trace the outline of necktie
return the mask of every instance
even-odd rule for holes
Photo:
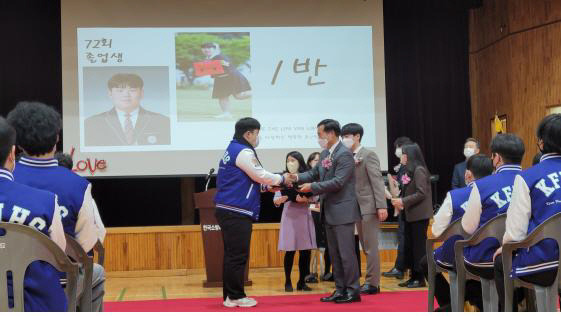
[[[132,145],[134,141],[134,130],[132,124],[131,115],[130,113],[126,113],[125,115],[124,130],[126,141],[128,145]]]

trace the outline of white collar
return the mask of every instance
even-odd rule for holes
[[[362,145],[359,145],[359,147],[356,147],[358,148],[354,151],[352,152],[355,154],[356,154],[362,149]]]
[[[559,158],[561,158],[561,155],[560,155],[556,153],[548,153],[550,154],[545,154],[540,158],[540,162],[544,161],[545,160]]]
[[[138,115],[140,106],[138,108],[131,112],[130,113],[131,119],[132,119]],[[124,117],[126,116],[127,112],[120,110],[115,107],[116,110],[118,115]]]
[[[10,180],[10,181],[14,181],[13,173],[8,170],[3,168],[0,168],[0,178],[4,178]]]
[[[340,140],[338,140],[335,144],[330,147],[329,150],[330,154],[333,154],[334,151],[337,146],[340,142]]]

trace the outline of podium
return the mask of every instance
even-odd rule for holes
[[[223,273],[223,266],[224,248],[222,234],[220,227],[215,216],[215,210],[214,197],[216,193],[216,189],[211,189],[207,191],[199,193],[194,193],[195,207],[199,209],[201,230],[203,243],[205,268],[207,278],[203,283],[203,287],[207,288],[216,287],[222,287]],[[249,257],[245,272],[244,283],[247,287],[252,285],[252,281],[248,279],[249,265]]]

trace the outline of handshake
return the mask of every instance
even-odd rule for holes
[[[288,172],[283,174],[284,180],[282,184],[284,187],[291,188],[298,182],[298,175],[294,173],[288,173]],[[313,191],[311,189],[311,183],[305,183],[296,188],[298,192],[299,192],[305,193]]]
[[[297,174],[287,172],[283,174],[284,181],[283,185],[287,187],[293,187],[293,184],[297,182],[298,181],[298,177]]]

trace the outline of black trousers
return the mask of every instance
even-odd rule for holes
[[[360,240],[358,235],[355,235],[355,250],[358,264],[359,276],[362,276],[361,271],[361,263],[360,246]]]
[[[450,287],[448,282],[445,277],[440,273],[435,274],[435,297],[440,307],[447,305],[451,303],[450,291]],[[481,285],[479,281],[471,280],[467,280],[466,283],[465,300],[468,301],[473,305],[477,306],[479,310],[483,310],[482,296]],[[428,266],[427,257],[425,256],[421,261],[421,266],[422,266],[425,278],[428,280]]]
[[[394,267],[399,270],[404,272],[411,267],[410,262],[406,262],[405,245],[405,220],[403,214],[399,214],[398,219],[398,243],[397,256]]]
[[[426,247],[427,231],[429,219],[410,222],[405,222],[405,257],[406,262],[412,262],[413,264],[411,279],[415,280],[424,281],[424,276],[423,269],[421,265],[421,260],[426,254]]]
[[[305,283],[305,277],[310,274],[310,270],[311,250],[299,250],[299,260],[298,264],[299,270],[299,279],[298,284],[300,285]],[[286,284],[291,284],[291,273],[293,265],[294,258],[296,251],[286,251],[284,258],[285,283]]]
[[[250,217],[229,211],[225,210],[217,209],[215,213],[218,223],[221,229],[224,245],[223,278],[223,297],[224,301],[228,297],[233,300],[246,297],[244,290],[244,279],[246,267],[248,261],[250,250],[250,245],[252,229],[252,221]]]
[[[500,311],[504,311],[503,307],[505,303],[505,293],[502,255],[498,255],[495,259],[494,264],[494,277],[500,304]],[[557,274],[557,270],[553,270],[549,271],[546,271],[520,277],[520,279],[526,282],[542,286],[550,286],[553,282]],[[513,311],[517,311],[517,302],[521,300],[522,294],[521,289],[515,289],[514,297],[513,302]]]

